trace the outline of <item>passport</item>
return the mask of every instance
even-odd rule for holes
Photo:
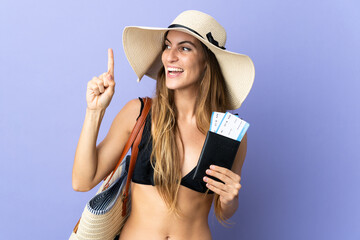
[[[229,169],[231,169],[236,155],[242,139],[246,132],[249,126],[247,122],[241,119],[237,116],[228,112],[226,113],[213,112],[210,124],[210,130],[208,131],[198,162],[192,179],[202,181],[203,177],[206,176],[220,182],[220,180],[212,176],[208,176],[205,172],[211,165],[215,165]]]

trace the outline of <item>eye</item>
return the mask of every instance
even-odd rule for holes
[[[187,51],[185,52],[191,51],[191,49],[187,47],[181,47],[181,49],[180,47],[181,51]]]
[[[164,46],[164,50],[169,49],[170,49],[170,46],[169,45],[165,43]]]

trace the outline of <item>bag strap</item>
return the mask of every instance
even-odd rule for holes
[[[122,216],[124,217],[125,216],[127,212],[127,208],[126,208],[128,200],[130,184],[131,184],[132,177],[136,162],[139,149],[138,148],[138,144],[139,146],[141,140],[146,118],[150,110],[151,106],[151,99],[149,98],[145,98],[144,101],[144,108],[142,112],[141,117],[137,120],[141,122],[141,127],[135,139],[133,144],[131,156],[130,163],[128,171],[127,181],[126,184],[125,189],[122,195],[123,203]]]
[[[144,103],[144,108],[133,129],[127,142],[125,146],[118,162],[116,166],[112,172],[110,177],[104,187],[104,190],[108,188],[109,187],[109,183],[115,172],[130,149],[131,145],[133,145],[132,150],[129,169],[128,172],[128,176],[131,175],[134,168],[137,157],[138,151],[138,147],[137,147],[140,142],[139,140],[137,144],[136,145],[136,140],[138,137],[141,141],[142,133],[142,131],[144,127],[146,119],[151,107],[151,99],[147,97],[143,99]],[[129,176],[127,181],[128,183],[129,178]]]
[[[125,190],[122,195],[123,199],[123,203],[122,216],[126,216],[126,205],[127,203],[129,190],[133,172],[135,165],[138,153],[138,146],[140,142],[142,135],[146,119],[149,112],[151,108],[151,98],[147,97],[143,99],[144,103],[144,107],[142,111],[140,116],[137,120],[135,125],[125,146],[120,157],[119,161],[114,169],[104,180],[105,181],[108,176],[111,175],[104,187],[102,191],[108,188],[110,180],[113,176],[115,172],[130,149],[131,145],[133,145],[132,150],[129,169],[128,170],[127,182],[126,183]],[[80,218],[73,230],[74,234],[77,232],[80,221]]]

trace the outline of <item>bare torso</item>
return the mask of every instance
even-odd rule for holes
[[[135,240],[139,239],[160,240],[164,239],[175,240],[211,240],[211,235],[208,223],[208,214],[210,210],[213,196],[212,194],[205,195],[194,191],[185,187],[180,186],[178,201],[178,205],[181,212],[182,216],[177,216],[169,213],[167,207],[154,186],[132,183],[132,194],[131,213],[121,233],[120,240]]]
[[[135,240],[139,239],[160,240],[164,239],[175,240],[212,240],[208,222],[208,216],[211,206],[213,198],[213,194],[206,194],[200,193],[183,186],[180,186],[178,198],[178,207],[181,212],[180,216],[170,213],[165,203],[154,186],[132,183],[131,188],[131,213],[122,230],[120,240]],[[179,150],[180,154],[184,153],[182,168],[183,177],[195,167],[205,140],[205,136],[197,129],[195,121],[183,121],[179,120],[178,125],[185,149],[181,149],[182,144],[178,141]]]

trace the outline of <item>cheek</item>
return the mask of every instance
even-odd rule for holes
[[[201,54],[199,54],[193,59],[192,60],[194,68],[196,68],[197,72],[203,72],[203,71],[205,68],[206,62],[203,55]]]
[[[163,51],[161,57],[161,61],[164,66],[165,58],[166,60],[165,55],[165,51]]]
[[[194,72],[195,72],[200,75],[203,74],[204,70],[205,72],[206,66],[204,62],[197,62],[197,64],[194,64],[193,67]]]

